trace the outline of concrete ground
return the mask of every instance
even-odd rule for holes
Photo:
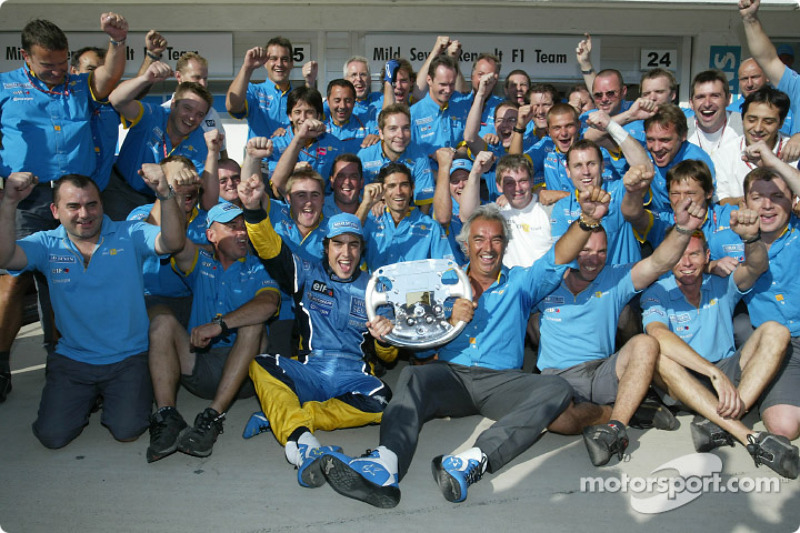
[[[340,496],[328,486],[308,490],[297,485],[296,472],[286,463],[282,449],[269,433],[245,441],[240,434],[251,412],[259,409],[254,398],[233,405],[212,455],[203,460],[178,453],[154,464],[146,464],[147,433],[134,443],[117,443],[100,423],[99,413],[93,415],[82,435],[64,449],[54,451],[43,448],[30,432],[44,381],[44,356],[38,324],[27,325],[14,347],[12,361],[14,389],[0,411],[0,532],[193,531],[255,532],[260,531],[486,531],[495,526],[510,532],[538,530],[557,531],[757,531],[800,532],[800,481],[784,480],[765,467],[756,468],[743,446],[719,449],[708,456],[695,455],[689,430],[691,415],[680,415],[681,428],[674,432],[629,430],[631,444],[624,460],[599,469],[591,465],[581,438],[544,434],[538,443],[497,474],[488,474],[470,489],[466,502],[452,505],[443,498],[431,475],[429,462],[434,456],[467,448],[490,421],[477,417],[435,420],[424,426],[415,460],[401,485],[402,499],[396,509],[382,510]],[[378,426],[317,434],[322,444],[338,444],[355,456],[377,445]],[[205,407],[205,402],[183,391],[179,399],[179,409],[188,421]],[[678,485],[678,471],[686,478],[689,489],[670,499],[658,483]],[[709,477],[706,491],[698,490],[704,479],[690,476],[718,471],[721,489],[714,490]],[[590,492],[580,481],[586,477],[599,477],[606,492]],[[397,380],[398,368],[385,377],[391,385]],[[649,477],[653,492],[644,492]]]

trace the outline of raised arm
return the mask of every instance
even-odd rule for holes
[[[476,156],[467,181],[461,193],[459,207],[459,217],[465,223],[469,217],[480,205],[480,185],[483,174],[489,171],[492,167],[495,161],[495,157],[491,152],[483,151]]]
[[[416,82],[413,87],[412,91],[414,101],[422,100],[428,91],[428,86],[427,77],[430,64],[435,57],[447,51],[451,42],[449,36],[438,36],[430,53],[417,73]]]
[[[253,137],[247,141],[244,159],[242,163],[241,172],[242,177],[255,175],[262,176],[262,181],[266,179],[262,174],[262,160],[272,155],[273,151],[273,144],[271,140],[265,137]]]
[[[452,216],[452,198],[449,185],[450,173],[455,152],[452,148],[446,147],[442,147],[437,150],[434,155],[438,165],[434,195],[433,206],[433,213],[434,217],[443,227],[447,227],[450,223]]]
[[[593,83],[596,76],[595,70],[591,62],[591,57],[590,57],[592,46],[591,36],[589,33],[585,33],[583,38],[578,44],[576,48],[576,58],[587,89],[591,96],[593,89]]]
[[[800,196],[800,170],[786,163],[777,157],[767,145],[762,141],[746,146],[743,159],[760,167],[767,168],[777,173],[786,183],[789,187],[793,195]]]
[[[169,254],[179,252],[183,249],[186,241],[186,235],[185,216],[180,204],[185,195],[200,185],[200,179],[195,170],[190,169],[178,162],[173,162],[162,165],[145,164],[139,172],[143,180],[154,192],[156,196],[160,201],[160,211],[161,231],[156,239],[155,249],[158,254]]]
[[[99,100],[105,100],[117,85],[124,72],[126,61],[126,42],[128,31],[128,22],[120,15],[112,12],[102,13],[100,20],[101,29],[109,36],[110,40],[103,65],[94,70],[90,77],[90,85],[95,98]]]
[[[741,239],[745,246],[745,261],[740,264],[733,273],[735,283],[741,291],[746,291],[752,287],[760,276],[769,269],[769,261],[767,249],[760,236],[760,218],[757,211],[746,209],[739,209],[731,212],[730,221],[730,227]]]
[[[581,214],[578,220],[574,221],[556,243],[555,248],[555,264],[566,264],[574,261],[587,242],[593,230],[599,226],[603,217],[607,214],[610,200],[610,195],[600,187],[591,187],[588,191],[580,195]]]
[[[668,233],[664,240],[653,252],[650,256],[636,263],[632,268],[631,275],[635,290],[642,290],[654,282],[662,275],[669,271],[680,259],[694,232],[701,227],[707,214],[707,209],[686,198],[677,206],[675,213],[675,228]]]
[[[166,49],[168,42],[157,30],[152,29],[146,34],[145,41],[145,47],[146,51],[139,69],[137,72],[136,76],[142,76],[153,62],[160,61],[164,51]]]
[[[315,119],[307,119],[297,129],[294,136],[287,147],[282,154],[270,178],[272,189],[275,195],[281,197],[285,196],[285,186],[297,163],[301,149],[306,146],[307,142],[316,138],[325,133],[326,127],[323,122]]]
[[[218,164],[220,152],[224,141],[224,135],[218,129],[213,129],[205,132],[204,136],[208,152],[204,165],[204,169],[201,178],[202,195],[200,199],[200,204],[201,208],[207,211],[219,202],[219,185]]]
[[[478,135],[481,127],[481,116],[487,97],[491,95],[498,78],[496,73],[488,73],[481,77],[480,83],[469,112],[465,126],[464,139],[472,153],[477,153],[487,149],[487,143]]]
[[[246,111],[246,98],[248,86],[254,71],[264,66],[267,60],[267,52],[265,48],[259,47],[255,47],[248,50],[245,55],[243,64],[234,80],[229,87],[226,97],[226,108],[231,115],[243,115]]]
[[[38,178],[29,172],[17,172],[9,175],[5,183],[4,193],[0,201],[0,268],[11,270],[21,270],[27,266],[28,262],[26,254],[16,243],[16,210],[19,203],[28,197],[38,183]]]
[[[739,0],[739,10],[742,20],[748,47],[752,56],[767,76],[770,81],[774,86],[778,85],[785,71],[785,66],[781,61],[774,46],[765,32],[757,15],[761,0]]]
[[[527,104],[519,107],[516,126],[513,129],[510,145],[508,149],[508,154],[522,154],[524,149],[524,135],[528,124],[533,116],[533,109],[531,105]]]
[[[365,185],[362,195],[362,200],[356,212],[356,215],[359,219],[362,225],[366,222],[368,216],[373,207],[383,199],[383,185],[377,182]]]
[[[654,177],[654,171],[652,166],[637,165],[632,167],[628,170],[623,178],[623,182],[625,187],[625,195],[621,204],[621,211],[626,221],[630,223],[635,231],[641,235],[645,235],[648,231],[652,223],[652,219],[653,215],[644,209],[644,196],[649,191],[651,183]]]
[[[139,116],[141,103],[136,99],[144,89],[148,88],[157,82],[170,78],[174,74],[170,66],[162,62],[153,62],[143,75],[126,81],[120,84],[109,96],[109,100],[113,106],[126,120],[131,121],[135,120]]]

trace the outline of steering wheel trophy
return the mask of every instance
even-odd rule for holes
[[[472,290],[467,276],[454,261],[445,259],[427,259],[392,264],[376,269],[366,287],[366,310],[370,322],[378,316],[377,309],[383,306],[391,306],[394,312],[393,331],[384,337],[386,341],[396,346],[417,351],[438,347],[449,342],[461,333],[466,324],[463,320],[452,326],[445,315],[445,301],[449,298],[463,298],[472,301]]]

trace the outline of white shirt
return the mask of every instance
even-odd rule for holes
[[[715,152],[728,143],[733,141],[743,134],[743,129],[741,115],[737,112],[727,112],[727,117],[723,127],[715,132],[709,133],[704,132],[698,127],[696,117],[688,118],[688,131],[687,140],[703,149],[709,156],[713,156]]]
[[[501,214],[509,222],[511,237],[503,261],[504,265],[509,268],[516,266],[530,267],[534,262],[545,254],[552,246],[553,242],[550,225],[549,216],[538,201],[538,195],[534,194],[531,202],[523,209],[514,209],[510,205],[500,208]]]
[[[746,146],[744,134],[720,147],[712,157],[716,173],[716,188],[714,196],[714,202],[727,198],[743,197],[743,182],[747,174],[757,166],[753,164],[744,162],[741,157]],[[779,132],[779,136],[772,151],[777,155],[790,138]],[[794,166],[797,161],[788,163]]]

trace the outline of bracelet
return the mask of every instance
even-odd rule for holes
[[[676,223],[674,226],[675,230],[676,231],[681,234],[686,235],[693,235],[695,231],[690,229],[681,227],[681,226]]]
[[[578,220],[578,224],[580,228],[584,231],[592,231],[596,229],[601,225],[599,221],[592,223],[587,222],[584,218],[584,216],[582,212]]]
[[[118,41],[113,40],[115,39],[110,39],[110,44],[111,44],[115,47],[119,47],[126,43],[126,38],[123,39]]]
[[[515,126],[513,129],[513,131],[517,133],[524,134],[526,130],[525,128],[519,128]]]
[[[629,134],[622,126],[612,120],[610,120],[606,128],[606,131],[612,139],[617,145],[621,145],[627,138]]]
[[[147,50],[146,53],[147,57],[148,57],[155,61],[159,61],[160,60],[162,56],[161,55],[157,55],[152,52],[149,50]]]
[[[221,330],[222,330],[220,336],[227,336],[230,331],[227,325],[223,319],[221,314],[217,314],[211,322],[220,326]]]
[[[157,192],[156,194],[156,198],[161,201],[167,201],[175,197],[175,191],[171,184],[170,186],[169,184],[169,191],[167,195],[162,197]]]
[[[580,72],[585,75],[593,74],[595,71],[593,67],[591,69],[585,70],[581,69]]]
[[[759,232],[752,238],[744,241],[742,242],[746,245],[751,244],[757,242],[761,240],[761,233],[759,229]]]

